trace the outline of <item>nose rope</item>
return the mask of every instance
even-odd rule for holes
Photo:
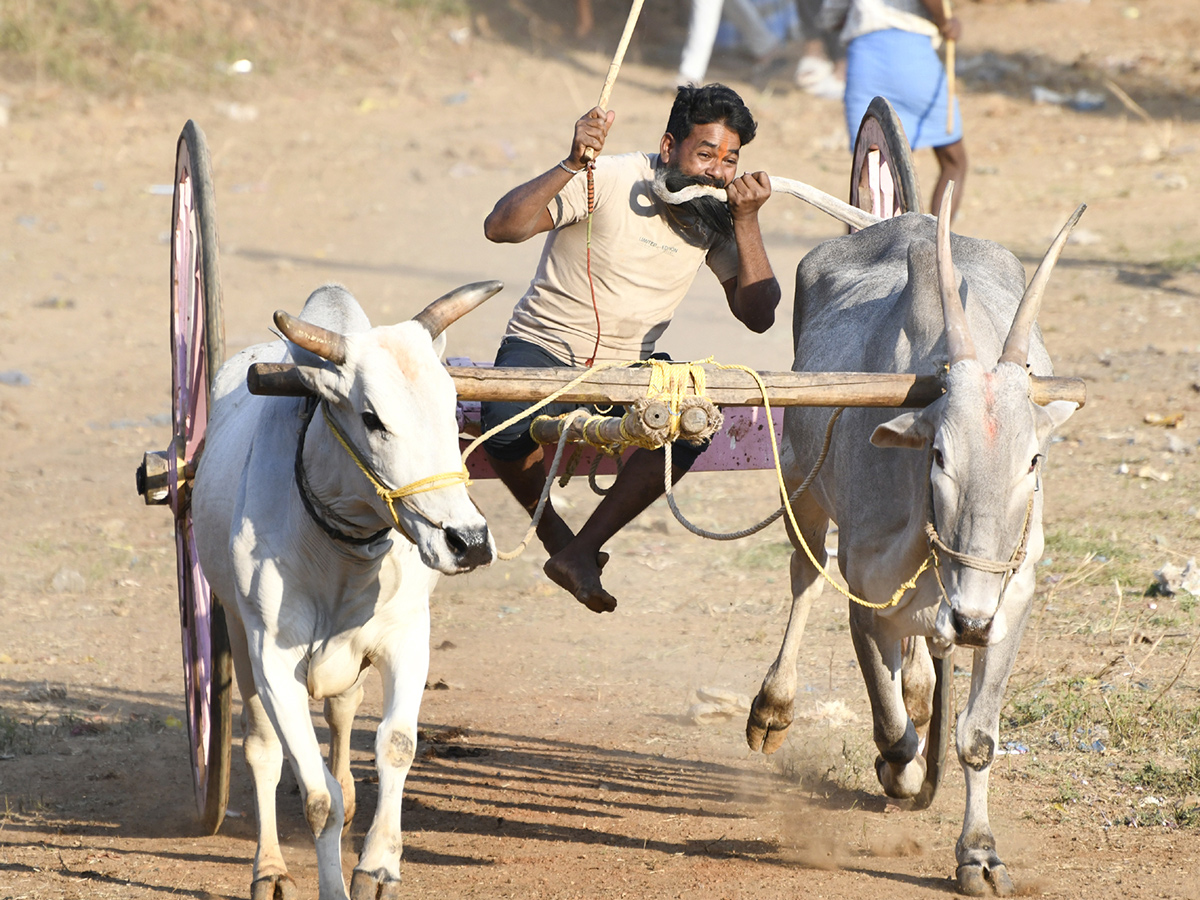
[[[997,574],[1013,573],[1018,570],[1025,560],[1033,502],[1033,494],[1031,493],[1025,513],[1020,540],[1010,559],[1005,563],[956,551],[944,543],[932,521],[926,522],[925,531],[931,547],[939,551],[960,564],[986,573]]]
[[[951,602],[941,575],[941,561],[938,557],[939,551],[960,564],[987,573],[1004,575],[998,597],[1003,598],[1012,577],[1024,562],[1029,538],[1034,495],[1031,491],[1023,521],[1021,538],[1008,562],[1000,562],[959,552],[946,545],[939,535],[932,520],[932,496],[930,508],[930,520],[926,523],[925,530],[930,548],[930,558],[934,564],[933,568],[941,595],[948,605]]]
[[[415,506],[409,499],[414,495],[457,485],[469,486],[470,480],[465,467],[459,471],[436,474],[417,480],[399,488],[389,489],[355,449],[340,427],[330,415],[327,404],[322,404],[325,421],[339,442],[372,485],[380,499],[385,502],[396,528],[412,540],[400,522],[393,503],[398,500],[413,512],[429,521],[435,528],[444,529],[444,523],[436,521]]]

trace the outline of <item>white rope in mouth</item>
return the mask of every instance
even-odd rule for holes
[[[855,207],[827,193],[800,181],[778,176],[769,176],[772,192],[789,194],[805,201],[836,219],[856,229],[862,229],[883,221],[881,217]],[[726,189],[703,185],[692,185],[675,192],[670,191],[657,180],[653,184],[654,193],[663,201],[673,205],[689,201],[701,196],[712,196],[723,202],[727,202]]]

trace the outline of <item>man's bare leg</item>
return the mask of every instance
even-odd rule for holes
[[[949,181],[955,181],[954,194],[952,198],[951,221],[953,221],[965,194],[964,190],[968,167],[967,157],[963,140],[960,140],[952,144],[933,148],[940,167],[939,175],[931,201],[933,210],[940,209],[942,196]]]
[[[540,446],[526,458],[514,461],[502,460],[489,456],[489,462],[501,480],[531,517],[535,512],[547,479],[544,463],[543,450]],[[569,545],[576,535],[554,508],[549,497],[536,531],[537,536],[549,554],[554,555]],[[609,559],[608,553],[600,552],[596,558],[597,567],[602,570]]]
[[[598,562],[601,546],[664,493],[663,460],[661,453],[638,449],[629,459],[612,487],[580,531],[565,547],[554,553],[544,566],[544,571],[551,580],[572,594],[593,612],[613,611],[618,603],[602,586],[600,576],[602,567]],[[674,465],[672,473],[672,483],[677,482],[686,471]]]
[[[575,34],[577,38],[583,38],[590,34],[594,25],[594,16],[592,4],[592,0],[577,0],[576,5],[576,25]]]

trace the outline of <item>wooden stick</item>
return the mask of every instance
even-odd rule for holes
[[[955,41],[947,38],[945,61],[948,93],[947,102],[946,133],[952,135],[954,128],[954,102],[956,90],[955,77]],[[948,22],[952,15],[950,0],[942,0],[942,4],[944,19]]]
[[[772,406],[922,408],[943,395],[942,380],[932,375],[838,372],[759,372]],[[585,370],[578,368],[447,366],[460,400],[536,401],[565,386]],[[647,395],[651,371],[649,367],[603,369],[559,398],[559,402],[587,404],[630,404]],[[707,396],[717,406],[763,406],[761,391],[747,372],[705,366]],[[309,392],[291,363],[256,363],[249,367],[247,381],[252,394],[302,397]],[[1085,405],[1087,387],[1081,378],[1035,376],[1031,376],[1031,397],[1039,406],[1058,399]]]
[[[1115,626],[1122,608],[1123,594],[1118,578],[1114,578],[1114,587],[1117,599],[1116,607],[1110,627],[1110,645],[1115,644],[1114,637]]]
[[[1160,691],[1146,708],[1148,714],[1153,708],[1174,685],[1184,673],[1200,641],[1200,634],[1198,634],[1196,639],[1191,646],[1181,666],[1169,683]]]
[[[617,48],[610,65],[597,105],[603,111],[607,111],[609,100],[625,54],[643,5],[644,0],[634,0]],[[586,160],[591,161],[594,157],[594,151],[590,147],[585,149],[584,156]]]
[[[1142,107],[1133,100],[1122,88],[1109,78],[1103,78],[1105,85],[1118,99],[1126,108],[1140,117],[1148,123],[1153,123],[1153,117]]]
[[[938,377],[903,374],[856,373],[760,372],[772,406],[834,406],[915,408],[924,407],[942,395],[942,383]],[[517,367],[448,367],[460,400],[494,400],[537,401],[570,382],[584,370],[577,368],[552,369]],[[647,368],[614,368],[600,371],[559,398],[558,402],[589,404],[629,404],[646,395],[651,371]],[[760,390],[750,375],[738,370],[724,370],[706,366],[706,395],[717,406],[763,406]],[[1039,405],[1055,400],[1067,400],[1083,405],[1086,399],[1086,386],[1081,378],[1031,376],[1031,397]]]
[[[634,0],[630,11],[619,43],[613,58],[597,104],[601,109],[607,111],[609,100],[625,54],[643,5],[644,0]]]

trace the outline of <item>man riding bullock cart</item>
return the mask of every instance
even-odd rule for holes
[[[649,359],[701,265],[708,265],[721,283],[733,315],[755,333],[772,326],[781,292],[765,252],[757,214],[772,192],[765,172],[737,175],[741,149],[755,137],[756,124],[741,98],[730,88],[714,83],[701,88],[679,87],[657,154],[635,153],[599,158],[615,114],[595,106],[577,122],[568,158],[502,197],[485,222],[485,235],[494,242],[518,242],[549,231],[535,277],[513,312],[495,360],[496,367],[569,367]],[[602,545],[663,493],[663,451],[637,450],[631,455],[610,491],[576,536],[547,501],[536,530],[550,557],[543,568],[548,576],[594,612],[612,611],[618,602],[601,585]],[[519,415],[529,404],[493,401],[482,404],[482,426],[486,429],[508,423],[484,443],[492,468],[530,515],[534,516],[547,479],[542,449],[529,434],[530,416]],[[653,188],[678,191],[694,184],[727,189],[728,205],[706,196],[675,206],[664,201]],[[705,446],[681,442],[673,455],[673,481],[685,474]],[[542,412],[553,415],[571,408],[558,406]]]

